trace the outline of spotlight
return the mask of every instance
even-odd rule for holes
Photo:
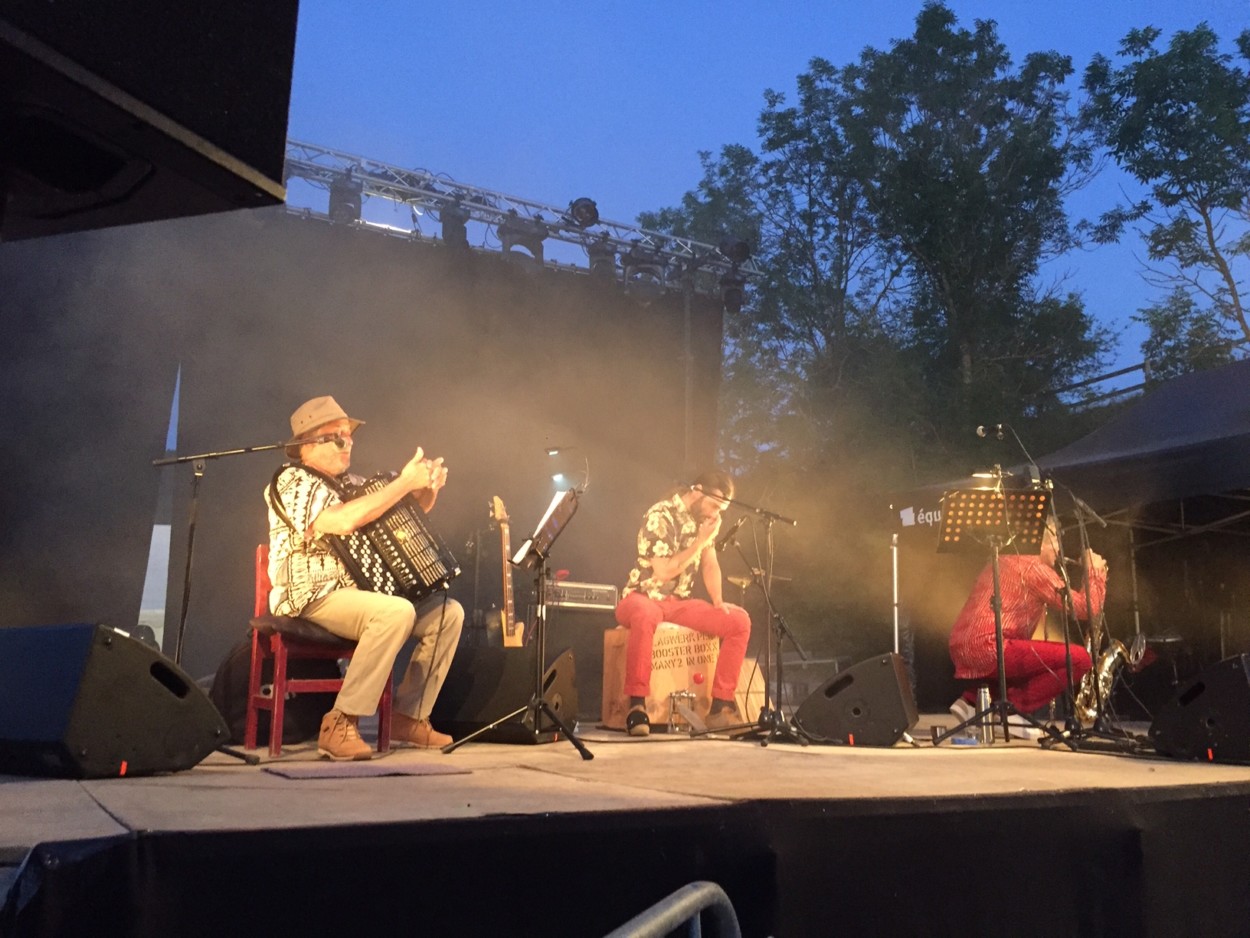
[[[350,169],[345,175],[337,178],[330,184],[328,214],[331,222],[338,224],[348,224],[361,220],[363,183],[353,177]]]
[[[750,245],[744,240],[727,237],[717,246],[720,253],[730,260],[735,268],[746,261],[752,254]]]
[[[615,279],[617,271],[615,250],[608,241],[608,235],[605,231],[598,239],[586,246],[589,260],[589,268],[592,276],[604,279]]]
[[[584,229],[598,223],[600,217],[595,202],[587,197],[580,197],[570,203],[566,216],[570,220],[578,227]]]
[[[542,266],[544,262],[543,242],[548,233],[548,228],[539,215],[536,219],[522,219],[514,209],[510,209],[505,217],[498,225],[498,233],[504,253],[512,259],[521,253],[515,248],[522,248],[527,251],[537,265]]]
[[[657,252],[644,248],[635,241],[626,253],[620,257],[624,271],[625,289],[630,293],[648,301],[660,297],[665,291],[665,264]]]
[[[744,297],[745,279],[736,273],[726,273],[721,279],[719,283],[725,311],[731,314],[741,313]]]
[[[439,210],[439,217],[442,233],[442,239],[447,246],[459,249],[468,249],[468,244],[466,223],[470,218],[470,214],[458,199],[450,203],[444,204]]]

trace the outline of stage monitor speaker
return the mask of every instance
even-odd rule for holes
[[[0,773],[73,778],[101,778],[177,771],[191,768],[228,740],[228,727],[203,691],[176,665],[153,648],[109,627],[91,624],[0,628]]]
[[[809,695],[795,713],[794,722],[801,733],[813,742],[862,746],[892,746],[917,724],[919,717],[904,662],[899,655],[891,653],[863,661],[835,675]]]
[[[1179,689],[1174,698],[1158,710],[1148,734],[1159,754],[1179,759],[1245,764],[1250,764],[1250,655],[1243,654],[1225,659],[1209,667]]]
[[[431,714],[433,726],[459,740],[526,706],[532,698],[536,647],[529,645],[519,648],[481,647],[460,644]],[[578,700],[573,649],[565,649],[549,664],[543,675],[543,700],[571,730],[576,719]],[[554,742],[559,738],[559,730],[542,714],[535,728],[532,711],[525,711],[476,737],[480,741],[519,744]]]
[[[617,627],[613,609],[578,608],[549,606],[547,612],[547,643],[549,648],[572,648],[577,664],[576,675],[578,707],[577,715],[584,722],[595,722],[601,719],[604,654],[604,631]]]

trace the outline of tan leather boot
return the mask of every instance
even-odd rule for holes
[[[327,713],[322,720],[318,741],[318,753],[334,760],[368,760],[372,758],[373,750],[360,736],[357,726],[358,718],[334,709]]]
[[[451,744],[453,740],[451,736],[439,732],[433,728],[428,719],[417,720],[403,713],[396,712],[392,713],[391,739],[392,743],[404,743],[423,748],[438,748]]]

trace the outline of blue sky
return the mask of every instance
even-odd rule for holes
[[[633,224],[639,212],[674,205],[700,179],[698,152],[735,142],[753,146],[765,88],[788,92],[814,55],[845,65],[868,46],[880,48],[911,34],[922,0],[877,0],[871,3],[827,2],[651,2],[464,2],[304,0],[300,8],[289,127],[290,137],[408,168],[426,169],[461,182],[560,207],[582,194],[596,200],[602,218]],[[1073,90],[1093,53],[1113,54],[1128,29],[1153,24],[1169,35],[1207,21],[1230,52],[1234,35],[1250,26],[1245,0],[1193,3],[1159,0],[969,0],[949,3],[963,26],[992,18],[1017,63],[1029,52],[1054,49],[1074,58]],[[1129,328],[1129,315],[1160,296],[1141,279],[1133,243],[1067,257],[1047,272],[1084,295],[1088,309],[1113,328]],[[1125,179],[1111,168],[1069,206],[1074,216],[1095,214],[1115,201]],[[1140,362],[1140,330],[1130,329],[1121,340],[1116,365]],[[289,201],[324,210],[324,194],[295,185]],[[396,210],[393,224],[409,225],[407,213]]]

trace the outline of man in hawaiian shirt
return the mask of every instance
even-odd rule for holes
[[[630,630],[626,654],[625,693],[631,698],[625,726],[631,735],[648,735],[650,728],[644,701],[649,692],[654,632],[660,622],[669,622],[722,638],[712,689],[712,704],[706,723],[710,730],[722,729],[743,723],[733,699],[750,634],[750,618],[743,608],[723,601],[721,571],[714,543],[720,529],[722,514],[733,494],[735,484],[726,472],[715,470],[701,473],[691,487],[653,505],[646,513],[638,535],[637,559],[616,609],[617,622]],[[709,600],[692,598],[695,569],[699,569]]]

